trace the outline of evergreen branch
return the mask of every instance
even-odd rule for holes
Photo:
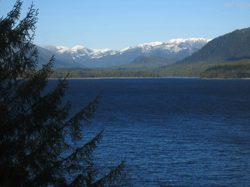
[[[124,168],[125,160],[123,160],[115,169],[111,169],[111,171],[106,175],[102,178],[98,180],[94,183],[93,182],[92,187],[105,187],[107,183],[108,184],[110,185],[108,186],[113,186],[115,187],[116,185],[115,183],[119,180],[119,176],[123,175],[122,174],[121,172],[122,172]]]
[[[17,124],[21,124],[25,119],[25,115],[23,115],[29,112],[27,111],[33,110],[31,109],[37,108],[38,104],[40,104],[42,100],[43,101],[42,103],[48,99],[60,86],[62,86],[60,83],[53,91],[49,93],[45,96],[36,102],[28,108],[25,110],[20,114],[19,115],[21,118],[22,119],[18,119],[18,117],[12,117],[12,121],[8,121],[4,124],[0,124],[3,126],[6,126],[6,124]],[[46,76],[40,77],[40,79],[44,81],[47,76],[46,71],[51,72],[49,68],[51,65],[54,59],[53,60],[53,56],[50,61],[47,65],[44,65],[44,68],[40,70],[35,74],[38,75],[44,74]],[[34,83],[32,82],[36,82],[40,80],[36,78],[39,78],[39,76],[35,76],[37,77],[33,77],[33,78],[26,82],[23,83],[26,84],[26,87],[30,87],[29,83],[30,84]],[[12,103],[12,102],[20,97],[20,94],[19,91],[17,95],[10,100],[9,99],[8,104]],[[23,88],[24,85],[21,85],[18,87]],[[28,117],[33,115],[32,114],[31,112],[29,116],[28,114]],[[14,128],[9,126],[8,126],[10,128]]]
[[[102,98],[103,91],[101,91],[96,97],[93,101],[89,102],[89,104],[77,113],[68,121],[65,124],[65,126],[71,126],[79,121],[84,121],[88,123],[90,123],[91,122],[89,120],[93,117],[93,113],[98,109],[98,105],[99,103],[98,99]]]
[[[65,158],[60,161],[56,162],[53,166],[46,168],[43,169],[39,175],[38,175],[33,179],[31,183],[34,187],[35,183],[35,181],[40,181],[40,179],[46,178],[51,171],[57,171],[58,173],[59,168],[63,169],[64,170],[62,166],[63,166],[63,163],[68,162],[72,162],[72,161],[77,159],[77,156],[80,152],[81,156],[83,153],[81,152],[84,152],[88,158],[86,158],[82,157],[81,159],[86,161],[88,162],[89,157],[91,153],[97,146],[96,142],[97,143],[99,143],[100,139],[101,139],[103,130],[98,134],[91,140],[83,146],[79,148],[78,148],[71,154]],[[77,176],[80,177],[80,176],[81,175]],[[78,180],[81,178],[77,179]]]

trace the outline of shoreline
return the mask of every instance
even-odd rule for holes
[[[233,80],[238,79],[250,79],[250,78],[199,78],[202,79],[235,79]]]
[[[91,78],[87,77],[89,78],[65,78],[68,79],[143,79],[146,78],[144,79],[159,78],[163,78],[161,77],[99,77]],[[50,79],[60,79],[58,78],[47,78]],[[63,79],[62,77],[61,79]]]
[[[194,78],[206,80],[218,80],[227,79],[225,80],[232,79],[246,79],[246,80],[250,79],[250,78],[208,78],[192,77],[93,77],[95,78],[91,77],[93,78],[87,77],[89,78],[65,78],[69,80],[70,79],[155,79],[170,78],[189,78],[194,79]],[[50,79],[64,79],[62,78],[47,78]]]

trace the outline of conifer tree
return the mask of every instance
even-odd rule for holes
[[[85,124],[90,123],[94,113],[98,108],[98,100],[101,96],[99,95],[90,103],[71,118],[69,118],[69,112],[71,107],[70,100],[62,107],[62,101],[65,91],[68,87],[68,83],[66,79],[58,80],[58,84],[53,90],[48,93],[43,92],[47,86],[49,74],[51,76],[54,57],[45,65],[40,70],[36,70],[36,66],[38,57],[38,51],[33,42],[35,34],[35,26],[38,14],[36,9],[31,5],[25,17],[20,19],[22,2],[17,0],[13,8],[6,17],[0,18],[0,186],[67,186],[113,186],[120,180],[124,162],[112,169],[104,176],[98,178],[98,167],[94,164],[92,154],[102,136],[102,131],[85,144],[79,147],[73,146],[84,138],[83,129]],[[70,138],[71,143],[65,139]]]

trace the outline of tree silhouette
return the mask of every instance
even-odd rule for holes
[[[36,70],[38,56],[38,52],[33,42],[35,34],[35,26],[38,14],[36,9],[31,5],[25,17],[20,20],[22,2],[18,0],[6,17],[0,19],[0,154],[0,186],[90,186],[109,186],[116,185],[121,178],[124,162],[113,168],[104,176],[98,178],[99,168],[94,164],[92,154],[102,136],[102,131],[85,144],[77,147],[78,143],[84,138],[83,130],[83,126],[90,123],[94,113],[98,108],[98,100],[101,96],[101,93],[97,97],[81,110],[69,118],[69,113],[71,106],[70,100],[62,106],[62,100],[68,85],[66,78],[58,81],[57,85],[49,93],[45,93],[44,91],[48,82],[48,78],[53,72],[52,68],[54,60],[53,55],[48,64],[42,66],[41,70]]]

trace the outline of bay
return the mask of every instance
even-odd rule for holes
[[[219,80],[204,80],[196,78],[154,78],[152,79],[69,79],[69,88],[64,99],[72,101],[72,114],[78,111],[103,90],[104,90],[103,98],[100,99],[100,108],[96,113],[91,125],[85,126],[86,135],[84,141],[88,141],[104,128],[103,138],[95,152],[94,158],[101,167],[117,164],[126,157],[126,168],[132,170],[129,174],[135,186],[156,186],[158,182],[169,182],[174,186],[248,186],[250,182],[250,101],[249,97],[250,91],[250,80],[223,79]],[[49,87],[53,87],[57,82],[54,80],[49,80]]]

